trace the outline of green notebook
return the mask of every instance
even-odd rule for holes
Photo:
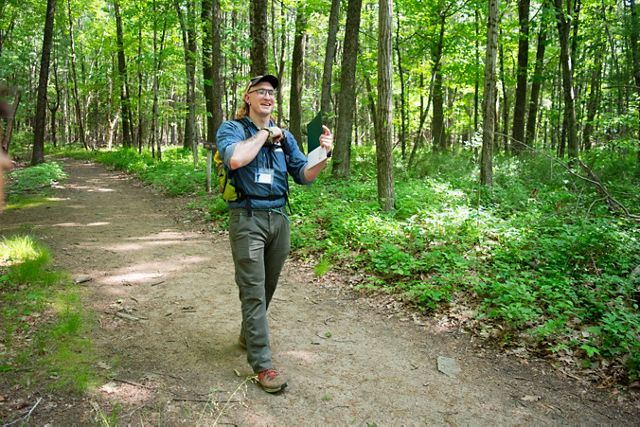
[[[315,149],[320,146],[320,137],[323,131],[322,126],[322,114],[320,111],[309,124],[308,122],[307,129],[307,136],[308,140],[307,149],[307,153],[309,153]]]

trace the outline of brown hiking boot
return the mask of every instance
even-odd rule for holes
[[[268,368],[258,373],[258,382],[266,392],[271,393],[275,393],[280,391],[287,387],[287,383],[285,379],[284,379],[283,375],[279,374],[278,371],[272,368]]]

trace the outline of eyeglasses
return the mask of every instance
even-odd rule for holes
[[[272,89],[268,89],[260,88],[247,92],[250,93],[257,92],[261,97],[265,97],[268,95],[272,97],[275,97],[276,95],[276,90]]]

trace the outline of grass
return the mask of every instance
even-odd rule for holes
[[[91,320],[90,315],[83,308],[77,288],[65,274],[50,268],[51,258],[49,251],[29,235],[18,235],[4,238],[0,243],[0,318],[3,326],[0,337],[4,354],[0,363],[0,371],[15,383],[44,385],[48,389],[82,392],[90,385],[94,377],[92,368],[93,354],[90,340],[86,336]]]
[[[494,331],[501,345],[526,345],[544,355],[563,354],[573,356],[582,367],[605,360],[611,368],[623,366],[622,383],[640,379],[640,318],[638,294],[640,287],[640,225],[631,219],[610,213],[592,185],[570,173],[562,162],[543,155],[495,158],[493,188],[478,186],[477,159],[469,152],[421,155],[410,174],[400,164],[396,168],[396,211],[381,213],[376,199],[375,158],[370,148],[354,147],[350,181],[333,181],[326,171],[312,187],[291,186],[292,247],[296,256],[317,262],[315,272],[320,277],[333,268],[367,274],[360,286],[394,293],[426,313],[446,311],[457,303],[474,308],[474,328]],[[190,155],[180,148],[165,151],[162,163],[124,150],[98,155],[98,160],[132,172],[168,194],[192,195],[191,207],[203,212],[222,228],[226,227],[226,207],[219,195],[205,195],[204,154],[198,169],[194,171]],[[582,157],[621,202],[637,214],[640,203],[638,168],[634,155],[603,150],[593,150]]]

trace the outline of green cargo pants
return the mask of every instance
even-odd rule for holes
[[[280,273],[290,250],[290,232],[289,221],[283,210],[252,210],[251,214],[244,208],[230,209],[230,240],[235,269],[235,277],[239,290],[242,314],[241,334],[245,337],[247,348],[247,360],[256,373],[272,367],[272,358],[269,340],[269,331],[267,317],[267,309],[275,291]]]

